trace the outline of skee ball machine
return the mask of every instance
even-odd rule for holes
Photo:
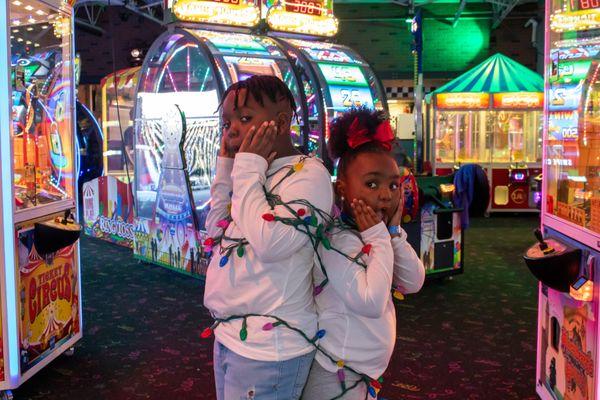
[[[546,100],[544,122],[543,193],[541,231],[536,231],[538,242],[526,251],[525,260],[532,273],[540,280],[538,318],[536,389],[541,399],[600,399],[598,339],[600,292],[600,158],[600,70],[600,2],[583,0],[546,0],[545,92]]]
[[[16,388],[65,351],[72,352],[72,347],[81,337],[81,316],[78,239],[81,227],[75,222],[77,179],[75,165],[74,83],[73,22],[71,4],[57,0],[0,2],[0,126],[0,225],[2,240],[0,244],[0,297],[1,307],[0,388],[3,398],[11,398],[10,389]]]

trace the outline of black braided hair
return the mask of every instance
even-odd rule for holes
[[[292,93],[286,84],[282,80],[277,77],[268,75],[254,75],[245,80],[239,81],[229,86],[224,93],[218,108],[222,108],[223,103],[229,94],[233,92],[235,96],[234,107],[238,108],[239,95],[240,91],[245,89],[249,95],[245,95],[243,106],[247,104],[248,99],[250,94],[262,107],[265,107],[263,96],[266,96],[271,102],[276,103],[282,100],[287,100],[294,117],[297,117],[296,110],[297,107]]]
[[[353,149],[348,145],[348,137],[349,129],[354,120],[358,119],[360,126],[366,128],[370,135],[375,135],[377,127],[388,119],[387,115],[384,111],[371,109],[363,106],[364,107],[352,108],[340,116],[332,120],[329,125],[330,131],[330,136],[327,145],[328,152],[332,160],[339,160],[338,167],[338,175],[343,176],[346,169],[350,162],[356,158],[359,154],[367,153],[390,154],[388,150],[383,147],[377,142],[372,141],[363,144]]]

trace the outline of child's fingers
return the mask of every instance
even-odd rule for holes
[[[372,208],[370,206],[366,206],[366,213],[373,221],[377,222],[379,218]]]
[[[252,126],[248,131],[245,136],[240,147],[240,151],[243,151],[248,148],[251,144],[253,140],[254,136],[256,132],[256,126]]]

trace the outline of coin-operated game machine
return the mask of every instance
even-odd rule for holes
[[[542,211],[541,230],[536,232],[538,242],[526,251],[525,260],[532,273],[540,280],[539,289],[536,390],[541,399],[600,399],[598,339],[600,286],[600,142],[600,64],[598,54],[600,50],[600,3],[583,0],[547,0],[546,5],[545,91],[547,100],[544,115],[544,141]]]
[[[428,150],[434,174],[440,176],[452,174],[455,168],[472,163],[480,165],[486,172],[490,186],[491,201],[489,207],[490,212],[539,212],[540,195],[536,179],[541,174],[541,118],[544,99],[543,93],[543,80],[540,75],[504,55],[497,53],[470,70],[436,90],[426,98],[430,104],[428,108],[431,129],[429,133]]]
[[[0,389],[4,398],[10,398],[10,391],[23,383],[62,353],[72,351],[72,347],[81,337],[81,318],[79,252],[77,241],[80,231],[76,216],[75,115],[73,32],[72,6],[65,2],[52,0],[46,1],[27,0],[0,3],[0,122],[0,250]]]

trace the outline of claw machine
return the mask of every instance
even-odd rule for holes
[[[62,353],[72,351],[72,347],[81,337],[81,316],[78,239],[80,227],[76,222],[76,191],[74,106],[72,8],[68,3],[56,1],[17,0],[0,3],[0,134],[0,225],[2,239],[0,246],[0,282],[1,320],[0,387],[4,397]]]
[[[467,72],[434,91],[427,99],[429,103],[428,112],[433,129],[429,134],[428,150],[435,175],[441,176],[453,174],[455,168],[463,164],[478,163],[486,172],[490,186],[491,201],[488,210],[492,212],[538,212],[540,197],[537,180],[541,172],[541,122],[543,103],[543,80],[540,75],[502,54],[497,53]]]
[[[538,242],[526,251],[525,260],[532,273],[540,280],[538,313],[536,390],[541,399],[600,399],[598,339],[600,292],[600,102],[600,5],[598,1],[576,0],[546,0],[545,94],[546,98],[544,117],[543,167],[544,171],[541,230],[536,231]]]

